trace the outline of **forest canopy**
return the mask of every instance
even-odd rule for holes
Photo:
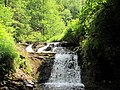
[[[74,0],[76,1],[70,0],[28,0],[30,1],[22,0],[14,0],[16,1],[10,0],[2,0],[0,3],[1,10],[0,11],[1,15],[0,19],[0,23],[10,28],[9,32],[13,34],[13,38],[14,37],[16,42],[23,42],[34,41],[32,42],[39,41],[54,41],[61,40],[64,36],[69,23],[78,18],[79,18],[80,10],[81,10],[83,5],[84,5],[84,1],[82,0]]]

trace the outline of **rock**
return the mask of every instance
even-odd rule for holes
[[[4,85],[3,82],[0,82],[0,86],[3,86]]]
[[[25,79],[24,83],[26,87],[33,88],[34,86],[34,82],[26,80]]]
[[[1,87],[0,90],[9,90],[7,86],[3,86],[5,87]]]
[[[28,87],[33,88],[33,85],[28,83],[28,84],[25,85]]]
[[[6,85],[6,81],[2,81],[0,85]]]

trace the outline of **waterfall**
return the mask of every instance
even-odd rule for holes
[[[47,44],[47,45],[38,49],[37,52],[45,52],[45,51],[47,48],[48,46],[49,48],[49,44]]]
[[[28,52],[34,52],[33,48],[32,50],[32,45],[31,44],[27,46],[25,50]]]
[[[78,65],[78,58],[77,54],[76,54],[70,50],[65,47],[62,47],[56,44],[52,43],[52,47],[51,50],[51,51],[56,53],[53,66],[52,68],[51,75],[48,81],[44,84],[44,88],[41,90],[84,90],[84,86],[81,82],[81,80],[80,71],[81,71],[79,66]],[[48,47],[45,46],[45,48],[43,47],[44,49]],[[48,44],[50,45],[46,45],[49,46],[51,45],[51,44]]]

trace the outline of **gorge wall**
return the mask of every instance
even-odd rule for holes
[[[95,30],[94,35],[91,35],[88,40],[90,41],[86,47],[87,48],[82,48],[79,53],[82,59],[80,62],[82,70],[82,80],[86,87],[86,89],[84,90],[119,90],[120,86],[120,66],[120,59],[119,61],[120,55],[120,4],[119,6],[120,1],[116,0],[112,0],[108,1],[103,10],[98,14],[94,23],[95,27]]]

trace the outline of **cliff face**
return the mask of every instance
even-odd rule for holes
[[[90,36],[89,43],[86,48],[83,48],[81,52],[80,50],[80,56],[82,56],[82,62],[81,60],[82,70],[82,80],[86,87],[86,90],[119,90],[120,86],[120,58],[119,60],[120,56],[120,7],[119,3],[120,1],[116,0],[115,1],[111,0],[109,0],[105,7],[101,12],[96,18],[94,25],[95,25],[95,34],[94,36]]]

